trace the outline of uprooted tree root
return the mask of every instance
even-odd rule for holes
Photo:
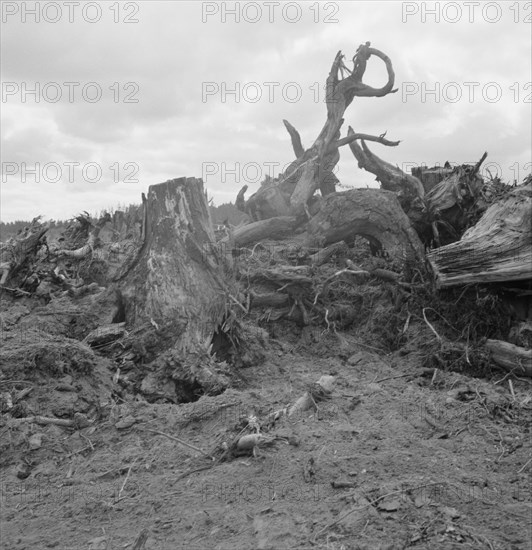
[[[507,339],[511,326],[511,319],[507,305],[502,298],[499,289],[472,285],[464,289],[452,289],[438,293],[433,292],[430,286],[417,287],[413,290],[407,309],[411,324],[415,323],[418,329],[407,347],[422,350],[424,366],[470,373],[471,375],[484,376],[490,372],[492,365],[489,354],[485,347],[486,339]]]
[[[294,322],[306,331],[320,333],[319,342],[323,345],[323,334],[347,331],[363,342],[384,353],[418,350],[422,354],[424,366],[472,373],[479,376],[488,374],[493,366],[485,345],[486,339],[507,339],[512,325],[511,313],[500,288],[472,285],[465,288],[436,291],[424,265],[412,259],[400,265],[392,259],[372,256],[367,242],[356,238],[350,245],[339,243],[323,265],[312,261],[316,255],[312,250],[279,241],[270,245],[258,245],[252,250],[241,250],[235,264],[241,286],[240,298],[244,305],[234,310],[238,318],[250,318],[274,334],[280,329],[273,327],[285,320]]]

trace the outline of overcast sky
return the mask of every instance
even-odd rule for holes
[[[342,137],[350,124],[356,131],[378,135],[386,131],[389,139],[402,141],[398,147],[368,144],[378,156],[407,170],[413,165],[474,162],[488,150],[487,168],[508,180],[521,179],[531,170],[531,2],[295,2],[193,2],[171,1],[117,2],[2,2],[1,52],[2,101],[1,106],[1,220],[30,219],[39,214],[62,220],[85,210],[93,213],[140,201],[140,194],[151,185],[181,176],[202,177],[215,204],[232,201],[245,182],[253,192],[267,173],[276,175],[294,156],[282,118],[295,125],[308,148],[321,130],[326,114],[323,85],[337,50],[344,52],[348,68],[359,44],[369,41],[392,59],[398,92],[381,98],[356,98],[346,111]],[[359,169],[348,146],[342,148],[337,174],[342,184],[358,187],[375,184],[373,176]],[[364,81],[378,87],[386,82],[383,62],[372,57]]]

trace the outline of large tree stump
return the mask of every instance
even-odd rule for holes
[[[219,390],[227,381],[215,373],[216,366],[209,353],[212,339],[223,319],[226,311],[226,292],[221,255],[217,253],[214,245],[215,239],[202,180],[193,178],[179,178],[156,185],[150,186],[145,204],[146,209],[144,239],[138,256],[132,266],[119,284],[124,300],[125,319],[128,326],[144,326],[152,339],[156,341],[157,352],[166,352],[157,358],[157,367],[170,367],[174,378],[209,391]],[[153,346],[153,342],[144,342]]]
[[[436,277],[437,287],[447,287],[472,283],[489,283],[528,280],[532,279],[532,183],[517,188],[504,200],[490,206],[476,225],[465,232],[460,241],[455,242],[432,251],[427,257]]]
[[[323,200],[319,213],[308,222],[308,244],[312,246],[319,245],[327,245],[344,240],[348,240],[356,235],[364,236],[371,243],[383,248],[392,257],[402,262],[407,258],[423,260],[423,247],[408,218],[401,208],[396,195],[392,192],[375,189],[356,189],[349,191],[329,195]]]

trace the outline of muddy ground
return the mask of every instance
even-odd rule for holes
[[[43,370],[44,358],[34,356],[31,368],[9,361],[2,366],[1,481],[1,548],[17,550],[47,548],[66,549],[329,549],[530,549],[532,542],[531,438],[532,382],[511,378],[497,370],[477,379],[466,372],[426,369],[420,352],[406,348],[392,354],[380,352],[351,334],[288,327],[280,327],[265,348],[266,362],[237,371],[233,387],[218,396],[204,396],[194,402],[180,404],[148,403],[139,395],[115,393],[111,363],[102,357],[93,368]],[[316,408],[269,425],[267,415],[295,401],[325,373],[337,378],[332,398],[318,403]],[[255,415],[263,432],[283,438],[257,449],[256,455],[230,456],[223,460],[211,451],[231,442],[248,424],[250,415]],[[97,420],[83,429],[18,421],[17,416],[43,415],[72,418],[76,412]],[[171,436],[216,457],[214,461],[178,441],[157,432]]]

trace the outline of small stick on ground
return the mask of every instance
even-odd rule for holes
[[[179,443],[203,455],[204,456],[212,459],[214,457],[212,457],[204,451],[176,437],[157,430],[147,429],[149,428],[144,428],[146,431],[161,435]]]
[[[129,468],[125,479],[119,491],[117,499],[115,502],[116,503],[123,499],[122,498],[121,496],[124,489],[126,485],[132,470],[138,459],[136,457],[133,463]]]
[[[80,432],[79,431],[79,435],[86,440],[89,444],[92,451],[94,451],[94,446],[90,439],[84,435]]]
[[[508,382],[511,394],[515,403],[516,400],[516,397],[513,386],[511,379],[509,379]]]
[[[149,533],[148,529],[144,528],[141,532],[137,538],[133,545],[132,550],[143,550],[147,541]]]
[[[523,472],[526,467],[532,462],[532,458],[530,459],[529,459],[517,473],[519,474]]]
[[[407,374],[403,374],[394,376],[385,377],[375,381],[374,383],[380,383],[384,381],[402,378],[410,376],[412,376],[412,373],[405,373]]]

